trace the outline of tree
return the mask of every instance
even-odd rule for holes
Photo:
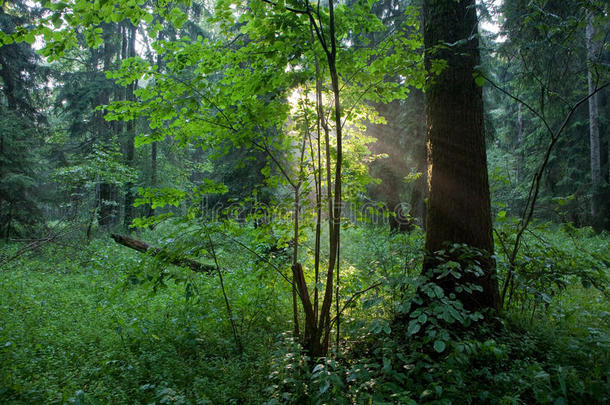
[[[471,280],[482,286],[482,291],[469,294],[455,291],[451,281],[443,281],[443,288],[454,293],[468,309],[498,308],[499,302],[495,266],[491,256],[493,252],[493,241],[483,116],[482,88],[475,81],[475,69],[479,62],[479,53],[477,31],[478,27],[475,0],[425,0],[424,5],[424,37],[427,70],[432,71],[438,68],[438,59],[443,60],[445,65],[441,72],[431,80],[427,88],[426,107],[428,134],[428,154],[429,200],[427,214],[426,248],[430,255],[426,259],[424,265],[425,272],[439,264],[439,260],[431,255],[446,248],[448,244],[464,244],[481,250],[486,254],[480,264],[484,276]],[[475,276],[465,274],[461,281],[467,281]]]
[[[603,146],[604,138],[603,124],[604,116],[603,101],[608,74],[603,50],[607,43],[608,33],[607,18],[603,2],[583,0],[557,1],[539,1],[513,0],[502,5],[504,42],[493,44],[493,55],[486,64],[486,74],[492,86],[487,94],[495,130],[492,168],[492,189],[501,189],[495,195],[499,203],[511,201],[505,211],[521,216],[529,202],[531,180],[539,170],[549,139],[554,144],[548,161],[545,166],[537,205],[547,208],[536,213],[537,218],[569,221],[578,226],[589,224],[602,228],[605,210],[599,208],[600,220],[591,215],[592,202],[602,202],[608,172],[597,161],[606,162],[607,148]],[[582,97],[586,96],[593,112],[599,104],[599,116],[591,121],[585,108],[574,108]],[[592,35],[592,27],[597,33],[586,41],[587,28]],[[504,159],[517,153],[518,159]],[[601,178],[596,174],[600,165],[602,174]],[[593,136],[582,136],[589,131]],[[589,178],[589,167],[594,168]],[[591,153],[591,144],[597,152]],[[598,138],[601,148],[596,148]],[[563,122],[569,114],[570,120]]]
[[[589,110],[590,165],[592,193],[591,208],[592,224],[597,230],[610,229],[609,217],[610,205],[608,201],[607,183],[608,171],[607,167],[602,170],[602,164],[604,153],[607,161],[608,149],[600,135],[600,106],[601,94],[596,92],[600,79],[603,75],[603,68],[598,67],[602,55],[601,47],[596,38],[596,30],[593,13],[589,12],[587,16],[586,37],[587,59],[589,66],[587,74],[588,90],[591,95],[588,100]]]
[[[375,201],[382,203],[389,216],[389,224],[391,232],[412,230],[414,223],[424,225],[425,210],[424,205],[426,183],[424,174],[426,161],[423,89],[413,86],[409,88],[407,99],[401,100],[394,100],[388,103],[384,102],[370,103],[380,115],[385,118],[385,123],[367,125],[367,134],[377,139],[371,146],[373,153],[383,156],[383,158],[374,160],[370,166],[371,172],[380,182],[369,187],[369,195]],[[372,11],[383,23],[386,30],[369,34],[369,46],[374,46],[381,36],[390,35],[395,31],[402,32],[406,36],[421,32],[421,25],[417,24],[405,31],[401,26],[408,15],[404,10],[414,7],[420,8],[419,2],[411,0],[381,0],[372,5]],[[395,75],[384,79],[401,85],[401,75]],[[409,201],[410,213],[406,209],[405,201]],[[407,176],[409,181],[404,181]]]
[[[41,193],[44,176],[44,166],[45,160],[41,153],[46,129],[46,116],[38,111],[46,89],[43,84],[48,72],[40,65],[40,61],[29,44],[12,42],[0,47],[0,237],[8,238],[14,235],[25,234],[41,221]],[[14,33],[18,25],[29,22],[39,10],[20,2],[9,4],[4,2],[0,7],[0,33]]]
[[[370,4],[363,2],[347,7],[333,0],[324,6],[298,0],[290,3],[257,0],[240,2],[218,2],[213,22],[217,27],[215,35],[177,38],[156,41],[150,45],[163,58],[163,68],[140,58],[128,58],[116,72],[105,73],[119,84],[133,86],[141,79],[147,80],[125,100],[108,93],[97,104],[106,104],[105,122],[95,127],[122,128],[116,121],[146,120],[150,131],[135,137],[135,147],[171,138],[183,148],[200,148],[212,159],[240,150],[250,152],[256,149],[266,160],[262,171],[270,188],[289,190],[293,210],[288,221],[276,221],[275,227],[281,243],[293,245],[292,278],[283,277],[292,286],[295,334],[312,357],[327,355],[332,333],[339,340],[341,315],[352,300],[341,307],[340,237],[345,214],[343,204],[363,192],[369,177],[364,163],[369,154],[366,137],[361,134],[363,120],[375,121],[369,103],[387,103],[405,97],[407,86],[422,87],[424,75],[420,36],[414,27],[419,22],[412,8],[404,13],[405,18],[393,35],[380,35],[369,48],[354,46],[353,37],[386,30],[379,18],[370,12]],[[160,24],[151,24],[156,17],[124,4],[109,7],[78,3],[79,20],[60,6],[37,26],[33,35],[46,35],[56,25],[52,18],[65,20],[65,35],[56,40],[52,38],[43,52],[57,59],[74,45],[67,40],[84,31],[89,46],[103,46],[97,51],[105,71],[112,63],[110,32],[103,27],[129,18],[133,26],[142,20],[150,38],[159,37]],[[197,227],[208,213],[201,209],[204,197],[227,189],[206,175],[199,187],[142,189],[135,205],[151,203],[151,207],[190,205],[185,219]],[[307,219],[316,217],[314,260],[299,245]],[[176,8],[169,11],[154,7],[154,13],[164,13],[178,29],[187,16]],[[324,249],[321,232],[322,220],[328,221],[328,240]],[[152,224],[169,216],[161,214],[147,221],[136,221],[141,225]],[[304,213],[310,202],[308,196],[316,199],[315,214]],[[300,99],[299,105],[291,106],[287,99],[296,94]],[[209,222],[205,220],[203,232],[209,240]],[[401,77],[401,82],[386,82],[385,77]],[[312,260],[314,271],[307,271]],[[204,244],[213,246],[211,239]]]

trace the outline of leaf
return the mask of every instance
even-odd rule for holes
[[[482,76],[476,73],[475,72],[474,79],[477,86],[482,87],[485,83],[485,78]]]
[[[441,353],[445,350],[446,346],[445,342],[441,340],[436,340],[434,343],[434,348],[436,352]]]
[[[419,332],[421,328],[421,324],[416,320],[412,320],[409,324],[408,329],[407,331],[408,335],[413,335]]]
[[[35,33],[29,32],[24,36],[25,43],[26,42],[31,45],[35,43],[36,39],[36,38],[34,34]]]
[[[324,365],[322,364],[317,364],[312,371],[312,373],[315,373],[323,369],[324,369]]]
[[[142,20],[148,24],[152,23],[153,19],[153,16],[150,14],[147,13],[142,16]]]

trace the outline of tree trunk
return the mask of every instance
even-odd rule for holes
[[[483,118],[482,89],[475,82],[473,74],[479,62],[478,30],[475,0],[425,0],[424,5],[424,39],[426,51],[426,68],[430,69],[433,59],[444,59],[447,63],[446,68],[428,84],[426,96],[426,108],[428,135],[428,163],[429,201],[427,216],[426,250],[432,254],[454,243],[466,244],[487,253],[481,264],[484,275],[478,278],[465,273],[460,282],[476,282],[484,291],[470,294],[455,291],[455,281],[448,280],[440,283],[447,294],[453,292],[464,303],[465,307],[474,310],[499,307],[499,297],[493,253],[493,240]],[[440,260],[428,255],[424,263],[424,273],[437,265]],[[455,44],[435,52],[433,48],[439,44]]]
[[[523,157],[520,149],[522,144],[523,136],[523,123],[522,104],[518,104],[517,121],[517,140],[515,149],[516,159],[516,184],[519,184],[522,174]]]
[[[156,256],[162,253],[162,249],[152,246],[145,242],[125,235],[112,234],[111,236],[115,241],[117,243],[140,252],[143,253],[147,253],[153,256]],[[186,267],[190,268],[192,271],[197,272],[211,273],[217,270],[215,266],[203,264],[192,259],[181,257],[169,257],[168,262],[177,266]]]
[[[135,217],[134,204],[135,199],[133,191],[134,186],[132,182],[128,182],[125,186],[125,201],[124,224],[125,227],[129,227]],[[135,137],[136,123],[135,118],[127,122],[126,127],[127,144],[126,145],[126,164],[133,167],[135,151]],[[126,35],[128,40],[127,43],[127,57],[132,58],[136,56],[135,49],[136,27],[130,23]],[[127,86],[125,99],[128,101],[135,101],[135,97],[134,92],[137,85],[137,80]]]
[[[599,231],[604,220],[603,215],[604,214],[602,196],[601,155],[601,148],[599,124],[599,93],[595,93],[597,85],[596,74],[596,69],[592,64],[596,62],[599,50],[597,45],[594,40],[595,30],[593,23],[592,15],[589,14],[587,20],[586,34],[587,60],[589,65],[588,74],[588,90],[591,95],[588,100],[589,112],[590,163],[592,196],[591,201],[591,215],[592,225]]]
[[[109,227],[116,224],[118,207],[114,192],[115,186],[109,182],[102,181],[99,185],[99,194],[98,192],[99,203],[98,222],[100,226]],[[97,140],[107,147],[111,146],[113,135],[113,126],[104,120],[105,111],[95,111],[93,121],[93,130]],[[113,56],[115,52],[113,41],[113,37],[115,28],[110,24],[104,23],[102,24],[104,43],[101,55],[103,65],[101,74],[105,74],[105,72],[110,70]],[[99,106],[106,105],[110,102],[110,92],[108,87],[102,88],[97,96],[96,104]],[[94,65],[94,72],[98,69]],[[97,63],[96,57],[92,59]]]

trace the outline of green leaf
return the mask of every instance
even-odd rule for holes
[[[153,19],[153,16],[150,14],[147,13],[142,16],[142,20],[148,24],[152,23]]]
[[[34,34],[35,33],[29,32],[24,36],[25,43],[26,42],[31,45],[36,41],[36,38]]]
[[[412,320],[409,324],[408,329],[407,331],[408,335],[413,335],[419,332],[421,328],[421,324],[416,320]]]
[[[475,82],[477,86],[482,87],[485,83],[485,78],[478,73],[476,72],[473,74]]]
[[[434,348],[436,352],[441,353],[445,350],[446,346],[445,342],[441,340],[436,340],[434,343]]]

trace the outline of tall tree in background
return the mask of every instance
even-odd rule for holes
[[[135,47],[137,27],[126,20],[122,30],[123,36],[122,55],[123,59],[136,57],[136,52]],[[125,128],[126,143],[125,148],[125,161],[128,166],[134,166],[135,150],[136,124],[136,120],[131,120],[126,123]],[[128,182],[125,186],[125,197],[124,226],[128,228],[135,217],[134,203],[135,199],[134,192],[134,183]],[[137,86],[137,81],[126,85],[124,98],[128,101],[135,101],[135,96],[134,92]]]
[[[43,136],[46,125],[46,117],[38,111],[39,103],[35,95],[45,89],[41,85],[46,75],[45,69],[40,66],[39,60],[29,43],[11,43],[0,47],[0,237],[7,238],[17,234],[24,234],[41,219],[40,192],[44,169],[44,160],[39,153],[43,143]],[[4,33],[14,33],[16,26],[27,22],[38,11],[19,1],[12,3],[3,2],[0,6],[0,30]]]
[[[588,225],[601,229],[607,208],[596,209],[600,214],[597,219],[591,215],[592,207],[609,199],[603,197],[608,170],[603,162],[607,161],[608,148],[603,146],[605,133],[603,127],[607,113],[603,102],[608,80],[607,46],[608,28],[604,2],[583,0],[541,1],[514,0],[502,4],[504,42],[495,44],[494,62],[488,64],[494,89],[487,93],[492,109],[496,134],[491,154],[491,170],[496,200],[500,203],[510,201],[507,210],[522,217],[533,177],[541,176],[537,204],[541,208],[536,216],[540,218],[569,221],[577,226]],[[589,94],[590,115],[585,107],[573,109],[577,102]],[[541,171],[541,161],[546,152],[549,140],[553,142],[549,157]],[[517,152],[518,159],[505,159]],[[602,178],[597,175],[599,166]]]
[[[389,216],[390,232],[411,230],[415,222],[423,227],[425,220],[425,203],[426,189],[425,172],[426,160],[423,89],[410,86],[408,98],[401,100],[395,100],[388,103],[379,101],[370,103],[381,116],[387,120],[385,124],[367,124],[367,134],[375,138],[376,142],[371,145],[372,152],[385,157],[371,162],[371,174],[380,180],[379,184],[370,185],[369,190],[370,197],[384,204]],[[420,31],[420,27],[410,27],[407,31],[403,25],[406,7],[420,7],[420,0],[381,0],[374,4],[372,10],[383,23],[386,28],[385,32],[376,33],[369,38],[373,44],[383,36],[388,35],[395,31],[401,32],[406,36],[411,35],[414,30]],[[399,84],[401,80],[399,75],[385,79]],[[404,181],[409,175],[409,182]]]
[[[589,112],[589,126],[591,181],[592,192],[591,201],[591,208],[592,224],[597,230],[610,229],[610,202],[608,202],[608,166],[601,163],[608,160],[608,145],[604,143],[600,131],[600,103],[602,94],[595,91],[600,84],[601,69],[599,65],[601,61],[602,49],[596,34],[600,30],[596,28],[593,14],[588,11],[586,29],[587,71],[588,91],[591,95],[588,100]],[[607,38],[603,38],[604,43]],[[603,29],[608,27],[600,27]]]
[[[461,243],[480,249],[487,254],[481,264],[484,275],[477,280],[471,275],[465,274],[461,281],[472,281],[482,286],[483,290],[470,294],[455,292],[468,309],[498,308],[499,298],[495,267],[492,257],[493,244],[483,116],[482,90],[475,81],[475,67],[479,64],[478,29],[475,0],[425,0],[424,5],[424,40],[426,51],[426,66],[429,71],[434,65],[434,59],[446,60],[446,66],[438,76],[434,77],[427,87],[426,107],[428,134],[428,160],[429,202],[427,216],[426,250],[432,254],[445,248],[447,243]],[[438,260],[431,256],[424,261],[424,272],[438,265]],[[445,281],[443,287],[453,292],[452,281]]]

